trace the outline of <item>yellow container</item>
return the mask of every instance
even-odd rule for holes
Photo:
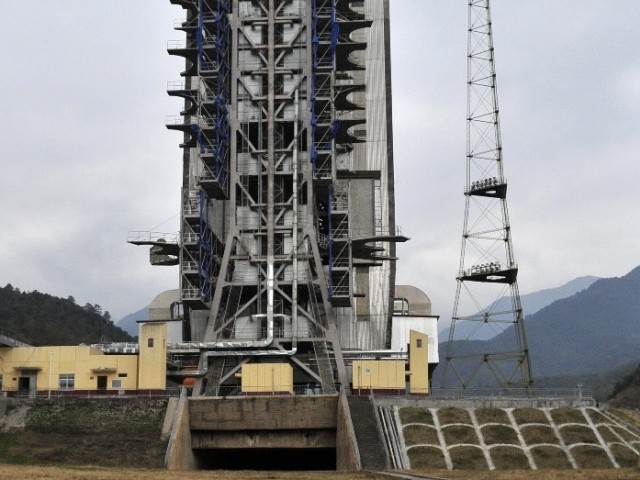
[[[282,363],[250,363],[242,366],[241,375],[241,382],[242,392],[246,394],[293,394],[293,369],[290,364]]]
[[[382,391],[388,390],[397,392],[405,390],[405,366],[406,364],[404,360],[355,360],[352,365],[352,386],[355,391],[365,390]]]

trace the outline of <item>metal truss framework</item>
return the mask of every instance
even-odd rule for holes
[[[350,180],[341,178],[337,158],[349,151],[359,139],[349,133],[350,128],[365,121],[347,95],[364,88],[349,73],[365,68],[353,62],[350,53],[366,48],[366,43],[352,40],[352,33],[371,24],[347,0],[170,0],[185,9],[187,17],[175,27],[186,33],[186,42],[170,43],[169,53],[186,57],[185,81],[169,85],[169,94],[185,98],[185,107],[180,116],[167,122],[167,127],[184,132],[185,163],[180,250],[181,292],[186,311],[209,312],[203,338],[193,346],[202,350],[198,372],[205,372],[193,394],[217,394],[237,384],[236,374],[243,364],[257,357],[287,359],[295,368],[294,382],[314,383],[328,393],[348,384],[332,308],[352,306],[353,251],[350,240],[349,205]]]
[[[490,9],[490,0],[469,0],[467,75],[467,158],[464,225],[456,294],[442,380],[442,387],[457,386],[467,388],[476,386],[529,387],[532,383],[531,367],[517,280],[518,267],[514,259],[507,204],[507,183],[504,176]],[[484,340],[495,336],[493,340],[473,344],[468,340]],[[511,304],[507,307],[499,300],[505,296]]]

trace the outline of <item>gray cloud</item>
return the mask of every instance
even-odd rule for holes
[[[125,244],[127,230],[176,230],[178,225],[180,162],[179,135],[164,129],[165,115],[179,112],[180,102],[165,95],[166,81],[178,80],[183,62],[166,54],[166,40],[181,38],[172,28],[173,20],[184,13],[166,0],[111,1],[36,0],[0,3],[2,54],[0,84],[3,114],[0,118],[0,160],[3,166],[0,188],[2,236],[0,240],[0,282],[63,296],[73,295],[79,303],[99,303],[117,318],[146,304],[161,290],[177,286],[177,269],[149,267],[146,250]],[[524,293],[559,284],[581,275],[620,276],[639,263],[640,210],[637,205],[639,139],[640,67],[636,33],[640,7],[636,0],[578,0],[523,2],[496,0],[492,2],[506,174],[509,181],[509,204],[516,256],[520,266],[520,289]],[[443,0],[391,0],[397,219],[411,242],[399,247],[398,282],[415,284],[431,296],[435,312],[447,318],[453,305],[464,209],[466,70],[466,3]]]

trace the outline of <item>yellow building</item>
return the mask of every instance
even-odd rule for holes
[[[398,394],[406,392],[412,394],[429,394],[428,335],[414,330],[410,330],[408,347],[409,357],[408,361],[388,359],[384,360],[354,360],[352,364],[352,389],[355,394],[373,392],[377,393]]]
[[[414,394],[429,394],[429,387],[428,342],[428,335],[414,330],[410,330],[409,357],[409,393]]]
[[[106,354],[97,348],[86,346],[0,347],[0,388],[5,395],[48,395],[50,391],[57,395],[64,394],[70,395],[89,392],[112,394],[143,390],[164,390],[166,386],[166,323],[162,322],[141,323],[140,329],[138,354]]]

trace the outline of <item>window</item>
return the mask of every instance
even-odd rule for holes
[[[125,378],[129,375],[126,373],[120,373],[119,372],[118,377],[123,378]]]
[[[148,338],[148,342],[147,343],[149,348],[153,348],[154,344],[154,339],[152,338]]]
[[[75,378],[74,374],[60,374],[59,377],[59,390],[74,390],[75,386]]]
[[[408,301],[404,298],[398,298],[394,299],[394,315],[408,315],[409,311],[409,305]]]
[[[422,339],[418,338],[417,340],[416,338],[416,347],[418,348],[422,348]]]
[[[116,379],[112,380],[112,388],[121,388],[122,386],[122,381],[118,379],[119,380],[114,380]]]

